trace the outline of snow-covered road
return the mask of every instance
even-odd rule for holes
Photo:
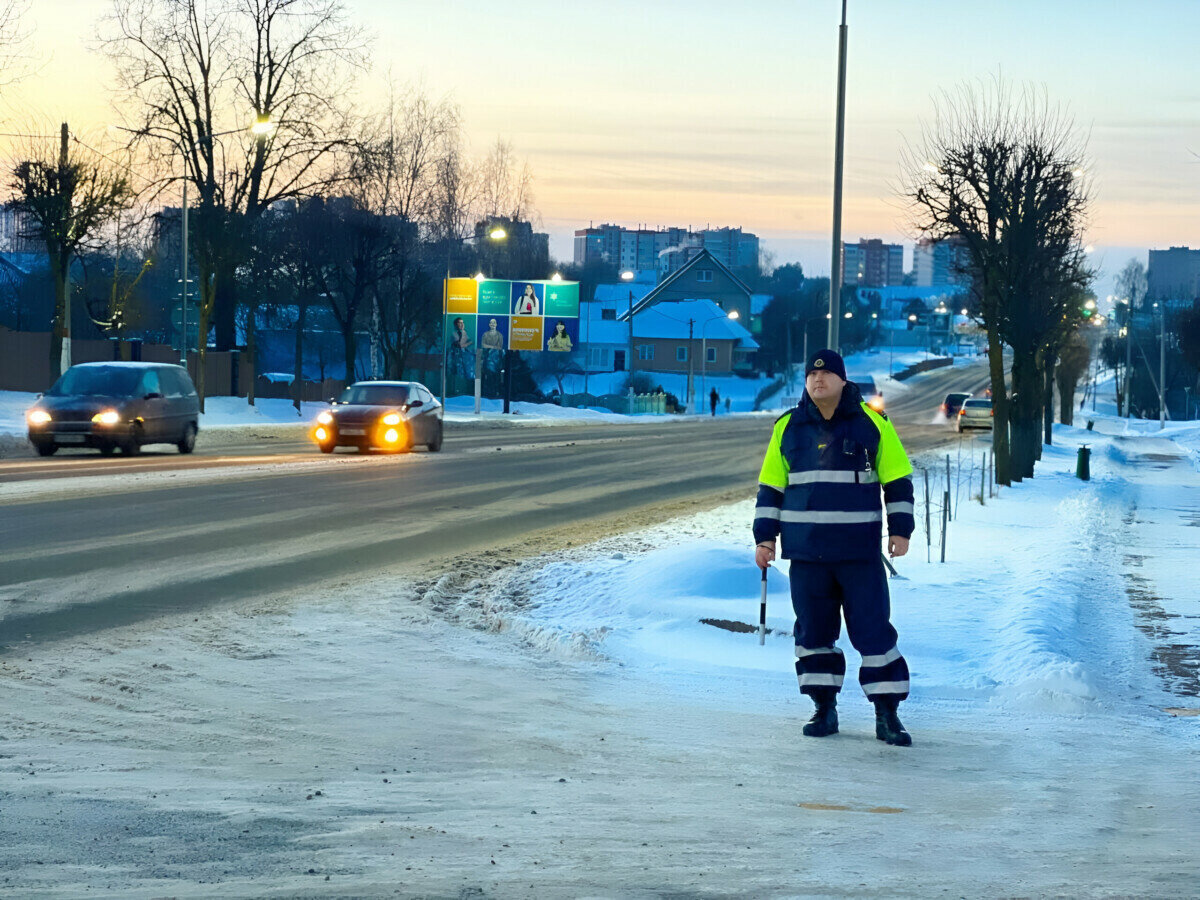
[[[1200,434],[1177,427],[1174,444],[1061,427],[1035,478],[978,504],[978,457],[953,459],[956,500],[944,565],[919,533],[893,587],[894,616],[914,677],[913,699],[901,709],[916,746],[902,751],[874,740],[870,708],[849,678],[839,736],[819,741],[799,736],[810,707],[795,691],[785,573],[772,571],[768,642],[700,624],[701,617],[754,621],[758,578],[749,555],[750,501],[603,541],[568,557],[531,559],[513,566],[475,555],[435,581],[350,581],[291,598],[161,620],[0,656],[0,895],[469,897],[1196,896],[1200,831],[1200,717],[1170,713],[1200,708],[1182,673],[1195,657],[1195,502],[1200,480],[1190,458]],[[1084,440],[1093,447],[1092,482],[1074,480],[1075,447]],[[1131,585],[1154,595],[1156,607],[1142,606]],[[926,459],[935,481],[945,465]]]

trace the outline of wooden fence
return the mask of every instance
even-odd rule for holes
[[[0,390],[43,392],[53,384],[57,376],[52,372],[49,359],[52,336],[49,332],[17,332],[0,325]],[[208,351],[205,355],[205,392],[207,396],[245,396],[255,376],[252,361],[245,359],[236,351]],[[113,361],[121,358],[118,342],[109,340],[73,340],[71,346],[73,363]],[[180,363],[179,352],[167,345],[126,342],[130,359],[148,362]],[[188,351],[188,369],[194,381],[197,373],[197,351]]]

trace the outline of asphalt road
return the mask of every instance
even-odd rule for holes
[[[151,617],[324,585],[390,570],[437,571],[460,557],[524,545],[529,551],[588,539],[599,519],[678,514],[719,498],[751,496],[773,419],[767,415],[656,419],[628,425],[568,425],[530,428],[500,422],[449,426],[443,452],[400,455],[320,454],[295,429],[265,430],[182,457],[173,452],[126,459],[83,452],[47,459],[0,459],[0,647],[7,648],[134,623]],[[987,377],[983,363],[924,374],[889,405],[911,455],[958,438],[945,426],[929,423],[947,391],[979,389]]]

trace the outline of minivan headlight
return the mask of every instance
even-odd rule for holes
[[[327,411],[322,411],[317,417],[317,422],[324,425],[332,424],[333,420],[333,416],[331,412]]]
[[[115,425],[120,421],[120,417],[117,411],[109,409],[95,414],[92,418],[93,423],[105,425]]]
[[[383,417],[382,422],[385,425],[398,425],[401,421],[401,417],[399,413],[393,413],[388,414]]]
[[[33,409],[27,412],[27,420],[30,425],[38,426],[48,424],[52,419],[51,415],[43,409]]]

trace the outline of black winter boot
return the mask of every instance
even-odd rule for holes
[[[890,745],[905,747],[912,745],[911,737],[904,728],[897,715],[898,700],[880,699],[874,702],[876,713],[876,738]]]
[[[814,713],[808,723],[803,726],[803,735],[813,737],[823,737],[838,733],[838,720],[836,708],[836,697],[828,700],[817,700]]]

